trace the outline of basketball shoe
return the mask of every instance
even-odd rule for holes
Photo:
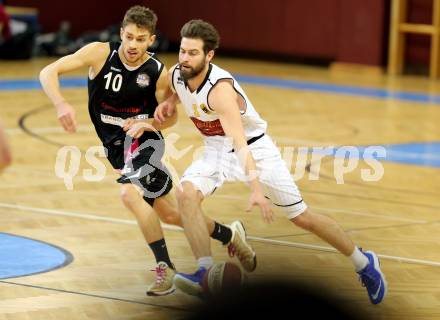
[[[228,252],[230,257],[237,256],[241,264],[246,271],[251,272],[255,270],[257,262],[256,258],[256,254],[252,247],[246,242],[246,233],[245,229],[243,225],[240,221],[235,221],[229,226],[232,231],[232,236],[231,240],[228,245]]]
[[[381,272],[379,259],[375,253],[371,251],[366,251],[362,253],[369,259],[369,264],[365,268],[358,272],[360,281],[364,287],[366,287],[368,294],[371,303],[376,304],[380,303],[385,297],[387,293],[387,283],[384,274]]]
[[[177,273],[174,278],[174,284],[177,288],[181,290],[187,294],[195,296],[202,297],[203,294],[202,285],[203,278],[208,269],[201,267],[194,273],[192,274]]]
[[[156,272],[156,279],[154,283],[149,286],[146,293],[149,296],[161,296],[170,294],[175,291],[175,287],[173,283],[173,279],[176,273],[173,269],[168,266],[165,262],[159,262],[156,267],[154,271]]]

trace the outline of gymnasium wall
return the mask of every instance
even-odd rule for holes
[[[7,0],[5,4],[10,5],[38,7],[40,13],[39,20],[45,32],[56,31],[61,20],[70,20],[72,24],[72,35],[77,36],[88,30],[100,30],[111,24],[119,22],[127,8],[135,4],[142,4],[155,10],[159,17],[159,28],[171,41],[178,42],[180,27],[188,20],[194,18],[202,18],[212,23],[219,29],[222,39],[222,48],[229,51],[237,51],[262,54],[278,54],[286,56],[323,59],[331,61],[363,64],[368,65],[385,65],[387,56],[390,0],[272,0],[268,1],[246,0],[223,0],[219,1],[191,0],[182,1],[172,0],[150,0],[109,2],[81,1],[64,2],[53,0],[38,1],[28,0]],[[408,38],[407,62],[427,62],[429,54],[429,41],[417,36]],[[429,12],[431,0],[410,0],[410,20],[415,21],[424,21],[431,16]]]
[[[39,12],[38,19],[44,33],[57,31],[62,21],[67,20],[71,22],[72,30],[72,35],[75,37],[86,31],[97,30],[101,30],[112,24],[119,23],[122,19],[124,12],[131,6],[139,3],[139,1],[131,0],[117,1],[87,1],[83,0],[73,1],[45,0],[38,1],[32,0],[5,0],[6,6],[20,6],[37,8]]]

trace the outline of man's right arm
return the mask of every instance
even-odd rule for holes
[[[66,101],[60,92],[59,79],[59,75],[65,73],[79,69],[87,66],[92,68],[96,74],[97,68],[101,67],[109,53],[109,47],[107,43],[102,43],[96,42],[87,45],[70,55],[61,58],[42,69],[40,73],[40,81],[44,91],[56,108],[57,110],[58,117],[65,130],[69,132],[74,132],[75,128],[74,109]]]
[[[176,110],[176,105],[181,102],[178,96],[174,89],[172,76],[175,68],[177,67],[177,64],[169,69],[168,74],[168,78],[169,86],[171,89],[173,94],[164,101],[158,105],[155,111],[154,115],[154,119],[160,124],[164,122],[169,118],[175,116]]]

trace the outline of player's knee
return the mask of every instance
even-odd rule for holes
[[[314,226],[312,215],[307,209],[306,211],[291,219],[292,222],[297,226],[308,231],[312,231]]]
[[[167,224],[174,225],[181,225],[180,218],[180,216],[177,211],[173,210],[174,211],[171,211],[161,215],[160,217],[161,221]]]
[[[127,206],[129,206],[135,202],[138,199],[139,195],[135,188],[135,187],[130,184],[123,184],[121,188],[121,192],[120,194],[122,202]]]
[[[199,191],[195,189],[193,185],[190,183],[186,183],[184,182],[181,187],[182,188],[176,188],[176,197],[178,202],[180,206],[189,203],[200,202],[200,200]]]

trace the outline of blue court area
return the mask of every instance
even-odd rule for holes
[[[386,158],[383,160],[389,161],[410,164],[436,167],[440,167],[440,142],[428,142],[424,143],[421,142],[417,143],[410,143],[396,144],[384,145],[387,151]]]
[[[10,91],[31,90],[42,90],[40,83],[37,79],[12,79],[10,80],[0,80],[0,91]],[[61,86],[65,88],[76,88],[87,87],[87,78],[83,77],[60,78]]]
[[[365,97],[369,97],[383,99],[390,99],[404,101],[416,102],[430,104],[440,104],[440,96],[421,93],[402,91],[393,91],[382,89],[360,87],[323,83],[306,81],[290,80],[276,78],[238,75],[237,73],[235,76],[240,83],[245,84],[261,85],[280,88],[329,93]],[[38,79],[12,79],[10,80],[0,80],[0,90],[24,90],[41,89]],[[65,77],[61,79],[61,87],[70,88],[87,87],[87,77]]]
[[[0,279],[4,279],[24,276],[39,273],[47,272],[64,266],[70,263],[73,259],[72,255],[66,251],[57,247],[43,242],[15,235],[4,233],[0,233]]]
[[[440,96],[420,93],[398,91],[350,86],[323,83],[306,81],[291,80],[263,77],[235,75],[236,79],[243,84],[249,84],[267,86],[280,88],[329,93],[354,96],[415,102],[423,104],[436,104],[440,105]],[[409,164],[425,166],[440,167],[440,142],[419,142],[415,143],[394,144],[384,145],[387,152],[384,158],[371,155],[366,155],[381,160]],[[26,79],[18,80],[0,80],[0,90],[8,90],[13,91],[24,90],[41,89],[38,79]],[[61,86],[65,88],[79,88],[88,86],[86,77],[65,77],[61,79]],[[358,147],[361,152],[359,157],[363,158],[363,150],[367,147]],[[336,153],[332,156],[338,156]]]
[[[325,150],[317,149],[310,150],[308,151],[341,158],[362,159],[362,160],[375,159],[379,161],[386,161],[407,164],[423,166],[440,167],[440,142],[421,142],[417,143],[412,143],[392,144],[372,146],[340,146]]]

